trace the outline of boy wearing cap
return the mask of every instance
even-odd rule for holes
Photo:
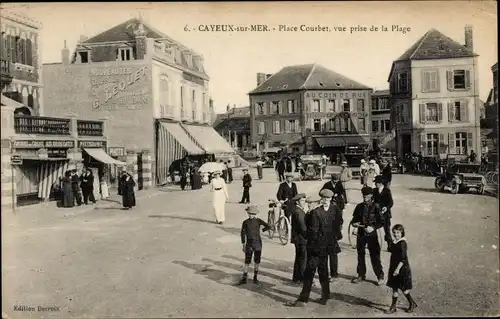
[[[251,185],[252,179],[249,173],[247,168],[244,168],[243,171],[244,174],[242,178],[243,186],[243,193],[241,201],[238,203],[243,204],[249,204],[250,202],[250,197],[249,190],[252,185],[252,183]]]
[[[291,225],[292,229],[291,234],[291,241],[295,246],[295,257],[292,281],[298,284],[302,282],[306,265],[306,236],[307,228],[305,222],[305,217],[308,211],[305,194],[301,193],[294,197],[292,200],[296,205],[291,216]]]
[[[375,177],[374,181],[376,187],[374,188],[373,197],[374,201],[380,208],[384,218],[384,226],[385,239],[388,249],[390,244],[392,244],[391,229],[391,217],[392,219],[391,209],[393,205],[393,201],[392,194],[389,188],[385,187],[385,179],[380,175]]]
[[[253,280],[255,284],[259,284],[258,277],[258,273],[261,257],[262,245],[262,241],[260,233],[260,227],[264,226],[262,231],[266,232],[269,228],[269,225],[261,219],[255,216],[259,213],[257,205],[253,205],[246,208],[246,210],[249,218],[242,222],[241,235],[241,240],[243,247],[242,249],[245,254],[245,262],[244,266],[243,277],[238,284],[246,284],[248,276],[248,269],[252,259],[252,254],[254,258],[254,275]]]
[[[286,201],[288,203],[284,207],[284,215],[289,219],[292,208],[292,199],[299,194],[298,193],[297,187],[293,180],[294,175],[291,173],[286,173],[286,180],[280,184],[276,196],[279,201],[283,203]]]
[[[377,234],[377,230],[383,226],[383,217],[379,207],[373,200],[373,189],[370,187],[362,187],[363,202],[355,207],[351,223],[354,227],[358,227],[358,231],[356,240],[357,254],[358,260],[357,269],[358,277],[352,280],[352,283],[357,283],[366,280],[366,272],[365,251],[367,245],[368,247],[372,266],[378,280],[378,285],[382,285],[384,282],[384,273],[380,258],[380,245]]]
[[[345,190],[341,183],[339,181],[340,177],[339,174],[331,174],[331,181],[325,183],[322,188],[321,190],[326,189],[331,190],[334,194],[333,198],[332,196],[332,201],[334,201],[339,207],[342,211],[345,207],[345,203],[344,196]]]

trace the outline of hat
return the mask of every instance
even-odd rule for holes
[[[363,196],[372,195],[373,193],[373,189],[370,187],[363,187],[361,191]]]
[[[384,183],[385,181],[383,177],[384,176],[378,175],[376,177],[375,175],[374,182],[377,183]]]
[[[340,175],[335,173],[333,174],[331,174],[331,178],[336,181],[338,181],[340,179]]]
[[[287,173],[286,172],[285,177],[294,177],[294,174],[292,173]]]
[[[241,170],[244,171],[248,171],[248,169],[249,168],[245,167]]]
[[[303,198],[306,198],[307,197],[305,193],[301,193],[292,198],[292,201],[297,201]]]
[[[331,190],[327,189],[324,189],[319,192],[319,196],[325,198],[332,198],[334,194]]]
[[[313,195],[311,196],[310,196],[306,198],[306,202],[311,203],[318,202],[322,199],[318,196],[320,195]]]
[[[347,165],[347,162],[346,161],[342,161],[341,164],[341,166]]]
[[[367,162],[363,159],[361,159],[360,161],[361,163],[365,163]]]
[[[372,159],[372,160],[369,161],[370,164],[376,164],[376,161]]]
[[[221,172],[220,170],[216,170],[211,173],[213,174],[219,174],[220,176]]]
[[[246,210],[248,214],[255,215],[259,213],[259,211],[258,206],[254,205],[250,205],[252,206],[248,206],[245,210]]]

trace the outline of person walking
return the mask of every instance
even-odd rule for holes
[[[369,165],[368,170],[366,176],[366,186],[371,188],[375,187],[374,180],[375,176],[379,175],[376,172],[376,163],[373,159],[369,161]]]
[[[211,191],[213,194],[213,207],[216,219],[216,223],[221,224],[225,221],[225,204],[228,198],[229,198],[226,184],[224,180],[221,176],[221,171],[215,171],[212,178],[211,185]]]
[[[396,224],[392,229],[394,240],[391,246],[390,253],[391,253],[387,285],[388,287],[392,288],[392,302],[390,308],[384,313],[391,314],[397,312],[396,308],[397,300],[399,296],[398,291],[401,290],[409,303],[409,308],[406,310],[409,314],[413,312],[417,306],[410,293],[412,288],[412,275],[408,257],[408,246],[405,237],[405,230],[402,224]]]
[[[298,193],[297,187],[293,180],[294,175],[291,173],[286,173],[286,180],[279,185],[276,197],[282,204],[286,203],[283,208],[285,216],[289,219],[293,206],[292,200]]]
[[[331,226],[326,228],[327,250],[328,256],[329,258],[330,282],[338,277],[338,255],[341,251],[338,241],[342,239],[342,232],[341,232],[343,223],[342,210],[339,205],[337,205],[334,199],[335,198],[334,193],[330,191],[328,192],[325,191],[323,196],[322,205],[316,209],[323,209],[328,217],[328,221],[327,225]]]
[[[243,189],[243,193],[241,201],[238,203],[243,204],[249,204],[250,202],[250,196],[249,191],[252,186],[252,179],[249,173],[247,168],[244,168],[243,171],[244,174],[242,178],[243,186],[242,184]]]
[[[280,159],[276,164],[275,170],[276,170],[278,174],[278,178],[279,182],[281,182],[285,181],[285,172],[286,168],[285,161],[282,159]]]
[[[256,164],[256,167],[258,175],[258,179],[261,180],[263,177],[263,166],[264,162],[259,158]]]
[[[187,183],[187,177],[189,173],[188,167],[188,163],[186,161],[182,161],[180,165],[180,185],[182,190],[185,190]]]
[[[373,195],[374,203],[378,205],[383,215],[383,225],[385,236],[385,240],[387,244],[388,250],[391,243],[392,243],[391,232],[391,217],[392,219],[391,209],[393,206],[393,199],[392,194],[389,188],[385,187],[385,181],[383,177],[379,175],[380,176],[376,176],[374,181],[376,187],[374,188]]]
[[[89,200],[93,203],[94,203],[95,205],[96,201],[93,191],[94,191],[94,176],[90,168],[86,168],[88,169],[82,173],[80,186],[82,191],[84,204],[87,205]]]
[[[321,205],[314,209],[306,215],[305,221],[307,229],[307,262],[304,274],[303,285],[302,290],[297,300],[289,305],[295,307],[303,307],[308,303],[310,296],[313,281],[316,271],[318,271],[321,288],[321,296],[320,303],[325,306],[330,296],[330,291],[328,273],[328,249],[329,244],[328,236],[332,235],[334,226],[331,219],[328,218],[327,210],[330,208],[331,197],[333,197],[333,192],[329,190],[325,189],[320,191]]]
[[[347,182],[348,182],[353,179],[352,178],[352,171],[350,167],[348,167],[347,161],[343,161],[341,164],[342,170],[341,168],[340,177],[340,181],[342,185],[344,190],[344,194],[343,194],[346,206],[349,203],[346,191],[347,187]]]
[[[378,286],[384,283],[384,273],[380,258],[380,245],[377,234],[377,229],[383,227],[383,218],[379,208],[373,201],[373,189],[369,187],[362,188],[363,202],[357,205],[354,210],[353,217],[351,221],[351,225],[358,228],[358,231],[356,239],[357,259],[357,271],[358,277],[352,280],[352,283],[358,283],[366,279],[366,267],[365,254],[366,246],[368,246],[372,266],[378,280]]]
[[[291,215],[291,242],[295,247],[295,255],[293,273],[292,281],[296,284],[301,284],[303,281],[307,258],[306,249],[306,236],[307,228],[305,222],[305,217],[308,211],[306,200],[306,194],[302,193],[291,199],[296,205]]]
[[[360,174],[360,181],[362,186],[366,186],[367,184],[367,176],[369,168],[368,164],[367,164],[365,159],[361,159]]]
[[[122,196],[122,206],[127,210],[132,208],[136,206],[135,189],[136,184],[132,177],[128,172],[124,170],[120,179],[118,190],[118,194]]]
[[[392,165],[391,160],[388,160],[386,165],[383,168],[381,174],[385,183],[385,187],[390,188],[390,187],[392,180]]]

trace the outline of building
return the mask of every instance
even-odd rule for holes
[[[477,61],[478,55],[473,52],[473,38],[472,27],[465,26],[465,45],[460,44],[435,29],[431,29],[426,33],[400,57],[393,62],[388,80],[390,87],[391,97],[396,113],[396,121],[397,151],[401,155],[411,152],[422,152],[422,156],[439,156],[443,157],[447,154],[465,154],[473,150],[477,153],[481,152],[480,141],[480,123],[478,77]]]
[[[72,113],[81,116],[93,116],[110,119],[107,129],[109,140],[108,148],[120,150],[122,155],[127,154],[132,172],[138,181],[139,189],[166,183],[173,162],[188,155],[195,156],[235,152],[210,125],[209,78],[205,70],[202,56],[138,19],[131,19],[91,38],[82,37],[71,57],[67,48],[62,49],[62,63],[44,64],[45,99],[53,101],[49,112],[53,115]]]
[[[391,119],[391,99],[389,90],[379,90],[372,93],[371,123],[373,144],[373,149],[384,148],[395,152],[395,134]]]
[[[1,10],[2,20],[1,83],[1,102],[2,130],[1,134],[2,158],[2,209],[12,210],[17,206],[53,199],[52,187],[67,170],[82,168],[81,148],[97,149],[106,146],[105,121],[73,118],[44,117],[43,88],[39,48],[41,24],[28,17]],[[95,178],[98,186],[94,189],[99,190],[99,179]],[[98,176],[98,167],[93,166],[96,170]]]
[[[496,63],[491,67],[493,78],[493,89],[490,90],[487,100],[484,104],[485,106],[485,115],[481,122],[481,127],[486,134],[483,134],[483,147],[486,146],[489,151],[494,151],[498,149],[497,145],[498,139],[498,63]]]
[[[286,146],[293,152],[306,153],[333,153],[343,151],[347,145],[370,145],[370,134],[371,130],[370,109],[372,89],[346,77],[316,64],[305,64],[285,67],[275,74],[257,73],[257,87],[249,93],[250,105],[250,116],[252,136],[252,145],[257,146],[257,151],[264,148]]]
[[[240,151],[244,151],[251,148],[250,111],[250,107],[236,107],[235,104],[232,108],[228,104],[226,108],[226,113],[217,114],[215,122],[213,124],[215,130],[228,141],[235,150]]]

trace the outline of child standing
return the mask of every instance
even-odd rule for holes
[[[264,226],[262,231],[266,232],[269,228],[269,225],[261,219],[256,217],[259,212],[257,206],[253,205],[246,208],[248,218],[242,223],[241,234],[241,240],[243,247],[242,249],[245,254],[245,262],[244,266],[243,277],[238,284],[246,284],[248,276],[248,269],[252,259],[252,254],[254,258],[254,274],[253,281],[256,285],[259,283],[258,278],[258,273],[261,257],[262,245],[262,241],[260,233],[260,227]]]
[[[396,306],[398,295],[398,290],[401,290],[409,303],[409,307],[406,312],[410,313],[413,312],[417,305],[411,296],[410,291],[412,288],[412,279],[411,270],[408,259],[407,250],[407,245],[405,237],[405,228],[400,224],[396,224],[392,229],[392,231],[394,238],[393,244],[389,246],[389,251],[391,254],[388,278],[387,284],[393,291],[392,303],[390,307],[386,312],[387,314],[396,313]]]

